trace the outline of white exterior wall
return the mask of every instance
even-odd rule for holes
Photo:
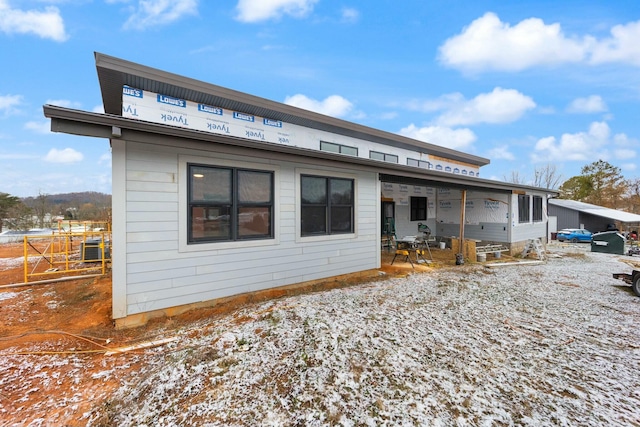
[[[535,238],[545,239],[547,235],[547,226],[548,220],[547,201],[545,193],[535,193],[531,192],[526,194],[530,195],[530,218],[529,222],[520,223],[518,216],[518,194],[511,194],[511,204],[512,208],[511,221],[512,239],[510,240],[514,243],[521,242],[525,242],[530,239],[537,239]],[[533,222],[533,204],[532,200],[534,195],[542,197],[542,221],[538,222]]]
[[[249,150],[236,151],[222,147],[226,153],[203,150],[204,143],[177,150],[178,141],[165,138],[158,143],[113,140],[114,195],[127,194],[122,200],[114,198],[114,258],[121,262],[113,262],[113,313],[115,318],[192,303],[376,268],[380,266],[379,223],[379,202],[380,186],[376,173],[339,168],[330,163],[318,161],[316,165],[289,161],[283,158],[276,160],[265,159],[262,151],[255,157],[248,156]],[[190,161],[204,164],[249,167],[274,171],[275,186],[274,239],[253,241],[187,244],[187,183],[186,166]],[[299,176],[302,173],[355,178],[355,234],[301,238],[299,228]],[[117,171],[123,171],[123,183],[116,182]]]

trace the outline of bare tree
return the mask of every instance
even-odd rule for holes
[[[548,164],[544,166],[535,169],[534,174],[534,181],[533,185],[537,187],[545,188],[550,189],[557,189],[562,182],[562,175],[558,173],[557,168],[555,164]]]
[[[521,185],[525,185],[526,183],[526,179],[525,177],[521,177],[519,171],[515,170],[517,171],[511,171],[511,175],[510,177],[504,176],[503,178],[505,182],[507,182]]]
[[[531,186],[549,189],[557,189],[562,182],[562,176],[558,173],[556,165],[548,164],[539,168],[535,168],[534,173],[534,177],[532,181],[525,176],[522,176],[518,170],[512,171],[510,177],[504,176],[504,181],[520,185],[531,185]]]

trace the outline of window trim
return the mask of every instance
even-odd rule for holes
[[[532,219],[534,223],[543,222],[544,218],[544,211],[543,196],[533,195],[532,199],[533,205]],[[539,204],[539,206],[536,205]]]
[[[359,221],[359,191],[358,176],[354,174],[328,170],[301,168],[296,168],[295,173],[295,239],[297,243],[308,242],[343,240],[351,240],[358,237]],[[353,193],[354,193],[353,218],[353,233],[329,234],[303,236],[301,232],[301,223],[302,219],[301,214],[301,176],[308,175],[335,178],[352,179],[354,184]]]
[[[426,221],[428,217],[428,198],[425,196],[410,196],[410,202],[409,200],[410,210],[410,221]],[[414,199],[417,205],[418,203],[416,202],[424,200],[424,207],[420,206],[414,206]],[[424,209],[424,216],[418,214]]]
[[[178,253],[183,253],[213,251],[228,249],[271,246],[280,245],[280,223],[281,219],[280,198],[280,178],[281,170],[278,165],[255,162],[256,159],[238,160],[219,157],[210,157],[179,154],[178,159],[178,192],[177,196],[178,202],[177,210],[178,222]],[[196,164],[214,167],[227,167],[243,169],[249,169],[273,173],[273,197],[274,201],[273,214],[273,237],[268,239],[246,239],[234,241],[204,242],[195,244],[187,242],[189,234],[188,227],[189,203],[188,196],[188,164]]]
[[[399,156],[394,154],[389,154],[382,152],[374,150],[370,150],[369,153],[369,157],[370,159],[382,161],[392,163],[399,163]],[[380,159],[371,156],[375,154],[381,155],[382,158]]]
[[[207,243],[215,243],[270,239],[273,239],[273,225],[274,219],[273,214],[275,204],[273,186],[274,188],[274,175],[272,171],[267,171],[236,167],[205,165],[198,163],[188,163],[187,168],[188,214],[187,243],[191,245]],[[230,181],[230,199],[226,202],[209,202],[205,200],[193,200],[192,196],[193,192],[191,174],[194,168],[200,168],[228,172]],[[208,238],[194,238],[192,233],[193,213],[193,208],[209,209],[220,208],[229,210],[229,238],[222,238],[218,239]],[[271,176],[270,201],[260,203],[254,202],[244,202],[240,200],[240,175],[244,172],[266,174]],[[243,237],[240,233],[240,210],[249,207],[265,207],[269,209],[270,216],[269,234],[252,237]]]
[[[337,153],[341,154],[346,155],[357,157],[359,152],[357,146],[351,146],[343,144],[332,142],[320,140],[319,147],[320,151]],[[323,145],[337,147],[337,151],[323,149]],[[347,149],[355,151],[355,154],[344,152],[345,149]]]
[[[517,202],[518,210],[518,224],[526,224],[531,222],[531,210],[530,206],[531,200],[531,196],[527,194],[518,194],[518,204]],[[523,202],[526,200],[526,203]],[[523,217],[526,215],[526,218]]]
[[[407,158],[407,166],[416,167],[424,169],[433,169],[433,164],[430,162],[426,160],[421,160],[413,158]],[[413,162],[417,163],[415,164],[409,164]]]

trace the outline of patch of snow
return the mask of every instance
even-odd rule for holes
[[[9,299],[14,298],[20,295],[19,293],[13,292],[0,292],[0,301],[8,300]]]

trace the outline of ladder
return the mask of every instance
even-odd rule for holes
[[[521,257],[525,258],[531,253],[535,252],[539,260],[546,260],[546,250],[540,239],[536,238],[537,239],[529,239],[526,244]]]

